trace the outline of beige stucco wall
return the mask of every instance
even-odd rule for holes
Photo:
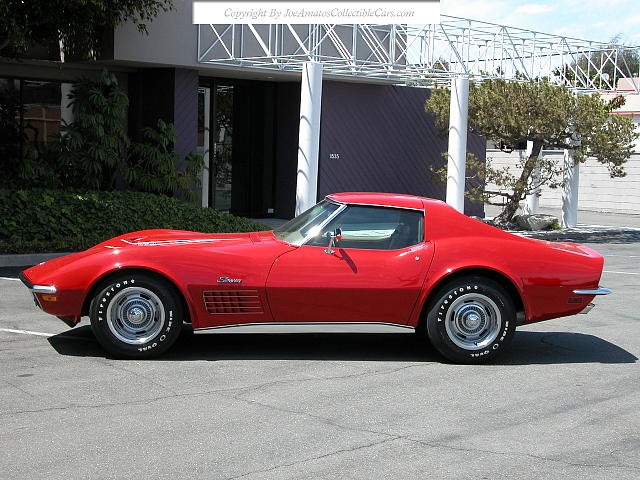
[[[621,178],[611,179],[606,166],[591,158],[580,166],[579,209],[606,212],[640,214],[640,154],[634,154],[629,160],[625,167],[628,176]],[[515,151],[509,154],[496,150],[487,150],[487,157],[491,159],[494,168],[509,166],[514,173],[519,173],[519,169],[515,166],[521,152]],[[560,208],[562,204],[562,189],[551,189],[544,186],[540,200],[540,207],[555,208]],[[563,151],[548,151],[543,154],[549,156],[555,156],[561,163],[563,158]],[[488,189],[498,188],[493,185],[487,185]]]

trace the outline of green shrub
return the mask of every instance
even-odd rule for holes
[[[207,232],[242,232],[268,230],[265,225],[211,209],[203,208],[161,195],[127,191],[114,191],[110,192],[94,191],[81,193],[77,192],[48,190],[17,190],[0,189],[0,253],[24,253],[78,251],[86,249],[109,238],[132,231],[156,228],[166,228]]]

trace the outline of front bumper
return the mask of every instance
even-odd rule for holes
[[[23,273],[19,273],[19,278],[28,289],[33,293],[51,294],[55,294],[57,291],[56,287],[52,285],[35,285],[30,282]]]
[[[35,305],[40,309],[47,313],[54,315],[70,327],[74,327],[80,321],[80,317],[75,315],[69,315],[65,312],[60,310],[57,293],[59,293],[57,289],[54,285],[43,285],[33,284],[23,273],[19,273],[19,278],[22,282],[29,290],[32,293]]]

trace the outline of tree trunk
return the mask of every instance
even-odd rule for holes
[[[520,177],[516,183],[512,194],[509,198],[503,210],[494,220],[498,223],[510,223],[513,217],[516,213],[519,206],[520,201],[526,197],[526,191],[529,178],[533,172],[540,152],[543,146],[542,142],[534,139],[531,152],[523,167]]]

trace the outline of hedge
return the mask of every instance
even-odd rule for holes
[[[161,195],[127,191],[94,191],[81,193],[66,191],[42,190],[17,190],[0,189],[0,254],[79,251],[84,250],[109,238],[132,231],[157,228],[166,228],[207,232],[244,232],[270,229],[262,224],[211,209],[203,208]]]

